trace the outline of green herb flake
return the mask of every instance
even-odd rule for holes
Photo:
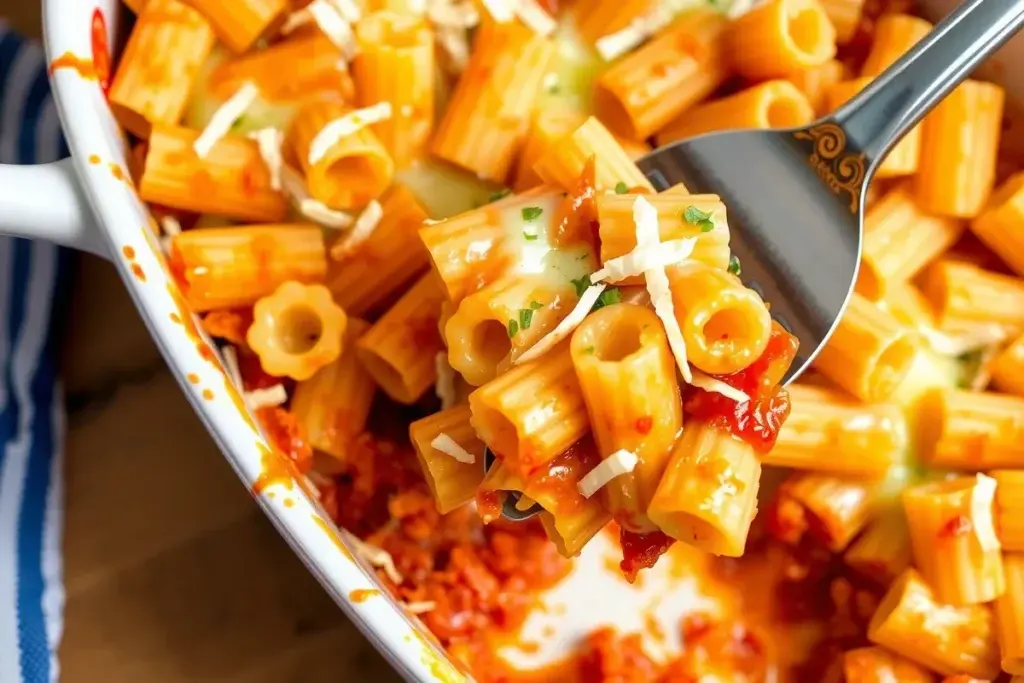
[[[683,214],[683,218],[685,222],[699,227],[702,232],[708,232],[714,229],[714,224],[712,220],[712,213],[703,211],[693,205],[687,207]]]
[[[540,207],[533,206],[531,207],[526,207],[522,209],[522,216],[523,220],[527,221],[531,221],[535,220],[541,216],[544,210]]]
[[[595,348],[591,345],[592,346],[587,346],[584,350],[585,355],[586,354],[591,355],[594,353]]]
[[[233,132],[237,132],[246,124],[245,115],[240,116],[231,123],[230,130]]]
[[[537,301],[531,301],[529,308],[532,310],[538,310],[542,308],[543,304]]]
[[[607,306],[621,302],[621,296],[619,288],[611,287],[603,291],[591,310],[595,311]]]
[[[742,270],[740,260],[735,255],[731,255],[727,271],[737,276],[741,276]]]
[[[523,234],[524,239],[528,241],[536,241],[540,235],[524,231]]]
[[[620,195],[628,193],[629,189],[625,182],[620,181],[616,184],[615,189],[615,193]]]
[[[494,202],[504,198],[510,195],[512,191],[508,188],[504,188],[500,190],[490,194],[488,199],[488,203]]]
[[[519,309],[519,328],[522,330],[528,330],[532,324],[533,310],[527,309]]]
[[[571,281],[575,288],[577,297],[580,297],[587,289],[590,285],[590,275],[586,275],[572,280]]]
[[[509,319],[507,328],[509,338],[512,339],[518,333],[519,329],[519,325],[517,321]]]

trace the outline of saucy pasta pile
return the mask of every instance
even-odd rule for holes
[[[708,591],[734,591],[731,614],[680,614],[681,653],[674,659],[651,657],[639,638],[599,629],[564,666],[529,680],[628,681],[873,681],[990,680],[1024,672],[1024,279],[1024,175],[1002,142],[1004,91],[994,83],[968,79],[891,151],[869,191],[861,272],[850,306],[808,377],[787,390],[779,385],[797,354],[797,340],[770,317],[770,304],[741,282],[742,264],[730,254],[727,206],[699,188],[655,188],[633,162],[651,146],[723,129],[799,126],[840,107],[932,29],[907,3],[864,0],[671,1],[445,0],[125,0],[138,16],[107,94],[116,118],[133,137],[133,180],[157,218],[153,228],[187,304],[221,346],[224,365],[279,454],[356,544],[387,588],[480,680],[517,680],[488,642],[521,626],[539,592],[566,577],[573,557],[605,529],[622,549],[621,572],[631,583],[667,553]],[[536,520],[515,524],[499,518],[511,493],[520,509],[542,508]]]

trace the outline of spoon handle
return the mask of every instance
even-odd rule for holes
[[[1024,0],[966,0],[928,35],[835,114],[832,120],[841,125],[851,144],[865,154],[868,168],[873,171],[878,162],[900,137],[913,127],[944,97],[966,78],[975,67],[999,48],[1024,24]]]

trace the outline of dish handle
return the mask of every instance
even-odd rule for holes
[[[60,161],[46,164],[19,166],[0,164],[0,234],[48,241],[108,258],[109,253],[69,158]]]

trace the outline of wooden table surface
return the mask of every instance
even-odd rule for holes
[[[174,382],[111,265],[83,255],[76,261],[74,296],[62,346],[63,379],[67,405],[65,532],[64,536],[65,624],[59,659],[63,683],[203,683],[308,683],[348,681],[387,683],[400,680],[336,606],[273,529],[234,474]],[[39,0],[0,0],[0,16],[27,36],[39,36]]]

